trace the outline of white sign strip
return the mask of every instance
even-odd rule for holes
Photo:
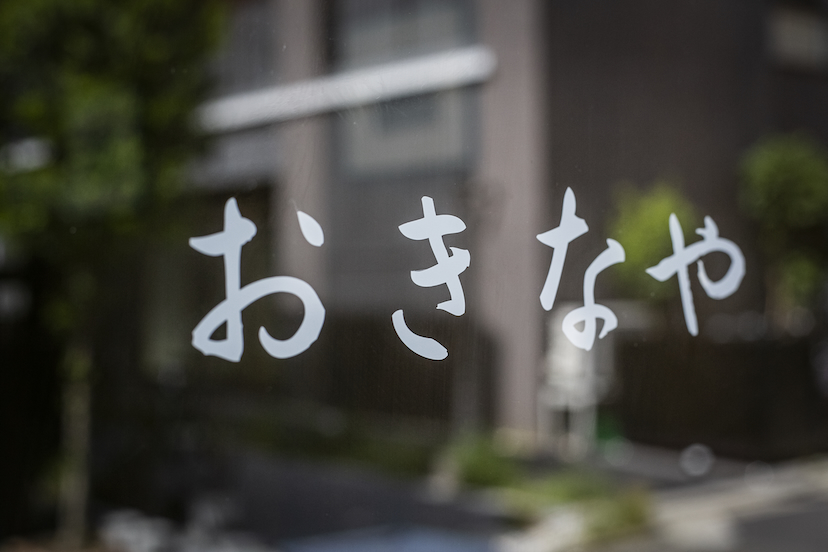
[[[215,133],[232,131],[355,107],[397,98],[433,92],[483,82],[493,74],[496,66],[496,57],[488,47],[474,46],[341,73],[316,79],[231,96],[210,102],[200,108],[199,117],[203,130]]]

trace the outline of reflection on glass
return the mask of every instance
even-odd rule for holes
[[[471,0],[89,0],[82,2],[5,0],[0,6],[0,423],[4,454],[0,476],[0,546],[5,550],[475,550],[795,550],[824,541],[828,466],[818,456],[828,450],[828,338],[826,334],[828,203],[825,12],[820,3],[570,2]]]

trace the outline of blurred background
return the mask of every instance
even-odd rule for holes
[[[435,0],[3,0],[0,9],[0,541],[1,550],[220,551],[494,551],[617,550],[823,551],[828,548],[828,216],[828,4],[820,0],[541,1]],[[198,253],[187,240],[223,231],[225,203],[232,197],[258,231],[241,252],[241,286],[274,276],[292,276],[311,284],[327,311],[319,339],[297,357],[273,359],[258,342],[260,326],[282,341],[295,333],[305,315],[300,299],[287,293],[263,297],[242,311],[244,352],[239,363],[204,355],[191,345],[194,327],[227,296],[224,259]],[[676,214],[687,245],[697,242],[708,216],[745,257],[745,278],[728,297],[711,297],[694,259],[687,267],[699,335],[691,335],[677,277],[660,282],[644,271],[673,254],[669,216]],[[460,317],[436,308],[450,297],[447,286],[418,287],[410,274],[437,263],[431,243],[406,238],[398,226],[423,217],[423,196],[433,198],[437,213],[461,218],[466,229],[442,238],[446,246],[468,251],[471,265],[459,275],[467,307]],[[622,244],[627,260],[599,272],[594,299],[617,315],[618,325],[586,352],[563,333],[565,315],[584,305],[586,270],[607,246],[607,238]],[[547,312],[539,299],[555,250],[536,238],[559,225],[567,187],[590,231],[569,244],[554,306]],[[439,341],[449,352],[442,362],[419,357],[398,338],[391,318],[399,308],[413,333]],[[734,259],[717,250],[701,258],[712,281],[725,277]],[[320,243],[300,212],[315,219],[325,236]]]

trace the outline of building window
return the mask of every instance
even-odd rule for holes
[[[471,95],[468,90],[451,90],[438,93],[408,97],[343,112],[338,118],[337,144],[340,176],[349,180],[386,179],[426,172],[455,172],[466,167],[471,159],[472,131]],[[402,60],[450,52],[473,42],[472,10],[469,3],[461,0],[394,0],[386,3],[373,0],[344,0],[337,3],[334,15],[337,51],[333,52],[334,65],[338,71],[367,66],[387,64]]]
[[[337,50],[334,54],[334,62],[337,69],[346,69],[391,61],[398,59],[442,51],[469,44],[474,40],[470,2],[462,0],[344,0],[337,2],[334,17],[336,24],[336,40]]]
[[[269,0],[243,0],[233,3],[234,7],[230,14],[224,42],[221,52],[215,61],[216,86],[214,92],[218,96],[241,92],[274,84],[277,80],[276,60],[277,56],[276,25],[273,2]]]
[[[798,8],[781,6],[772,10],[769,20],[769,47],[771,58],[779,65],[792,68],[821,71],[828,67],[828,22],[824,16],[818,12]]]

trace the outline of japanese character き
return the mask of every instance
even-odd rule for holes
[[[254,237],[257,231],[255,224],[241,215],[234,197],[226,202],[224,212],[224,230],[218,233],[189,239],[189,244],[195,250],[206,255],[224,257],[226,298],[212,309],[198,324],[192,333],[192,345],[205,355],[214,356],[236,363],[241,359],[244,348],[241,311],[260,298],[277,293],[291,293],[302,301],[304,308],[304,317],[297,331],[289,339],[281,340],[272,338],[264,327],[259,328],[258,337],[262,346],[270,356],[281,359],[293,357],[305,351],[317,340],[325,320],[325,309],[313,288],[304,281],[294,277],[280,276],[265,278],[251,283],[242,287],[240,283],[241,248]],[[321,227],[306,214],[298,212],[304,236],[313,234],[315,246],[323,241]],[[227,333],[225,339],[211,339],[212,334],[226,322]]]
[[[411,280],[420,287],[431,287],[446,284],[450,294],[450,299],[438,304],[436,308],[447,312],[455,316],[460,316],[465,313],[465,298],[459,276],[470,264],[470,256],[468,250],[450,247],[450,256],[443,240],[443,236],[462,232],[466,227],[465,223],[454,215],[436,214],[433,198],[424,195],[421,200],[423,209],[423,217],[400,225],[399,230],[406,237],[413,240],[428,240],[438,264],[426,269],[411,271]],[[431,360],[444,360],[448,355],[447,349],[434,339],[417,335],[408,328],[401,308],[393,313],[392,320],[395,331],[402,342],[411,350],[417,354]]]

